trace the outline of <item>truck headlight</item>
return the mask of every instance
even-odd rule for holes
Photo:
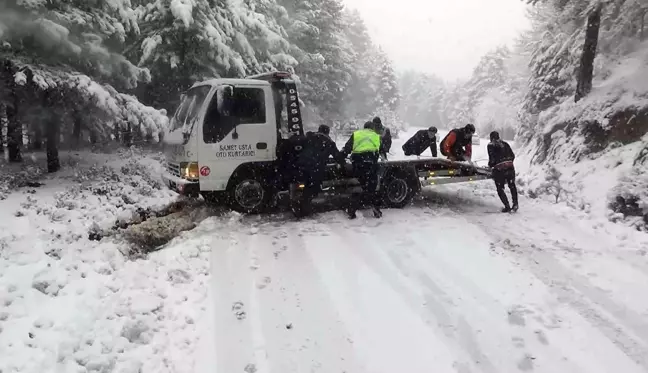
[[[199,178],[199,167],[197,162],[184,162],[180,164],[180,169],[181,177],[187,180],[193,181],[197,181]]]

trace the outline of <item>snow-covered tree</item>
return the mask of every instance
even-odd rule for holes
[[[375,112],[376,106],[376,89],[372,78],[376,68],[374,64],[374,53],[376,49],[371,40],[364,22],[357,11],[345,11],[344,14],[346,27],[345,30],[345,35],[351,44],[354,53],[352,56],[353,60],[351,72],[351,79],[344,95],[345,111],[345,118],[351,120],[363,118],[368,118]]]
[[[139,68],[123,57],[120,51],[126,36],[140,32],[129,1],[91,2],[52,0],[17,1],[11,0],[0,3],[0,41],[1,45],[0,58],[3,64],[2,79],[5,84],[1,93],[8,125],[10,161],[19,161],[23,129],[34,139],[34,147],[39,147],[43,135],[47,140],[48,169],[54,172],[58,167],[58,134],[67,132],[68,119],[93,111],[87,109],[96,103],[75,83],[78,76],[85,74],[97,80],[125,89],[135,87],[139,81],[147,81],[150,77],[147,70]],[[56,84],[52,84],[53,80],[44,78],[43,71],[56,71]],[[46,120],[34,119],[42,111],[47,111]],[[79,124],[70,125],[75,127],[71,132],[80,135]],[[97,122],[94,118],[87,122]]]
[[[376,57],[377,69],[374,75],[377,97],[377,103],[378,107],[394,112],[398,109],[400,102],[400,96],[396,77],[391,62],[383,50],[379,50]]]
[[[351,81],[352,66],[354,59],[354,53],[351,42],[346,36],[344,32],[349,25],[345,23],[346,19],[343,15],[343,6],[340,0],[281,0],[280,2],[287,10],[289,14],[289,22],[286,26],[289,40],[295,45],[298,64],[295,70],[300,77],[302,84],[302,96],[307,104],[315,107],[317,119],[330,124],[344,119],[344,102],[345,92]]]
[[[447,125],[443,117],[443,100],[446,95],[446,85],[439,77],[414,71],[407,71],[399,76],[399,88],[402,95],[398,111],[403,121],[411,126],[420,127],[426,127],[435,126],[439,128],[443,128]]]

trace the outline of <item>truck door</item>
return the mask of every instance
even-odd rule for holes
[[[215,90],[206,111],[202,127],[199,136],[199,155],[200,187],[201,191],[221,191],[225,190],[230,177],[237,167],[244,163],[257,162],[270,162],[276,160],[276,151],[277,137],[273,98],[270,85],[265,86],[236,86],[233,91],[232,106],[230,112],[219,112],[218,107],[218,100],[223,91]]]

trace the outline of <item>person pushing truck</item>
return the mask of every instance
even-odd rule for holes
[[[451,130],[440,143],[440,149],[442,154],[452,161],[471,161],[472,155],[472,137],[475,132],[475,128],[473,124],[468,124],[462,128],[456,128]]]

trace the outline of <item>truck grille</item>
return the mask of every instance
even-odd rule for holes
[[[171,175],[178,177],[182,176],[181,175],[180,172],[180,168],[179,164],[171,163],[172,162],[167,162],[167,169]]]

